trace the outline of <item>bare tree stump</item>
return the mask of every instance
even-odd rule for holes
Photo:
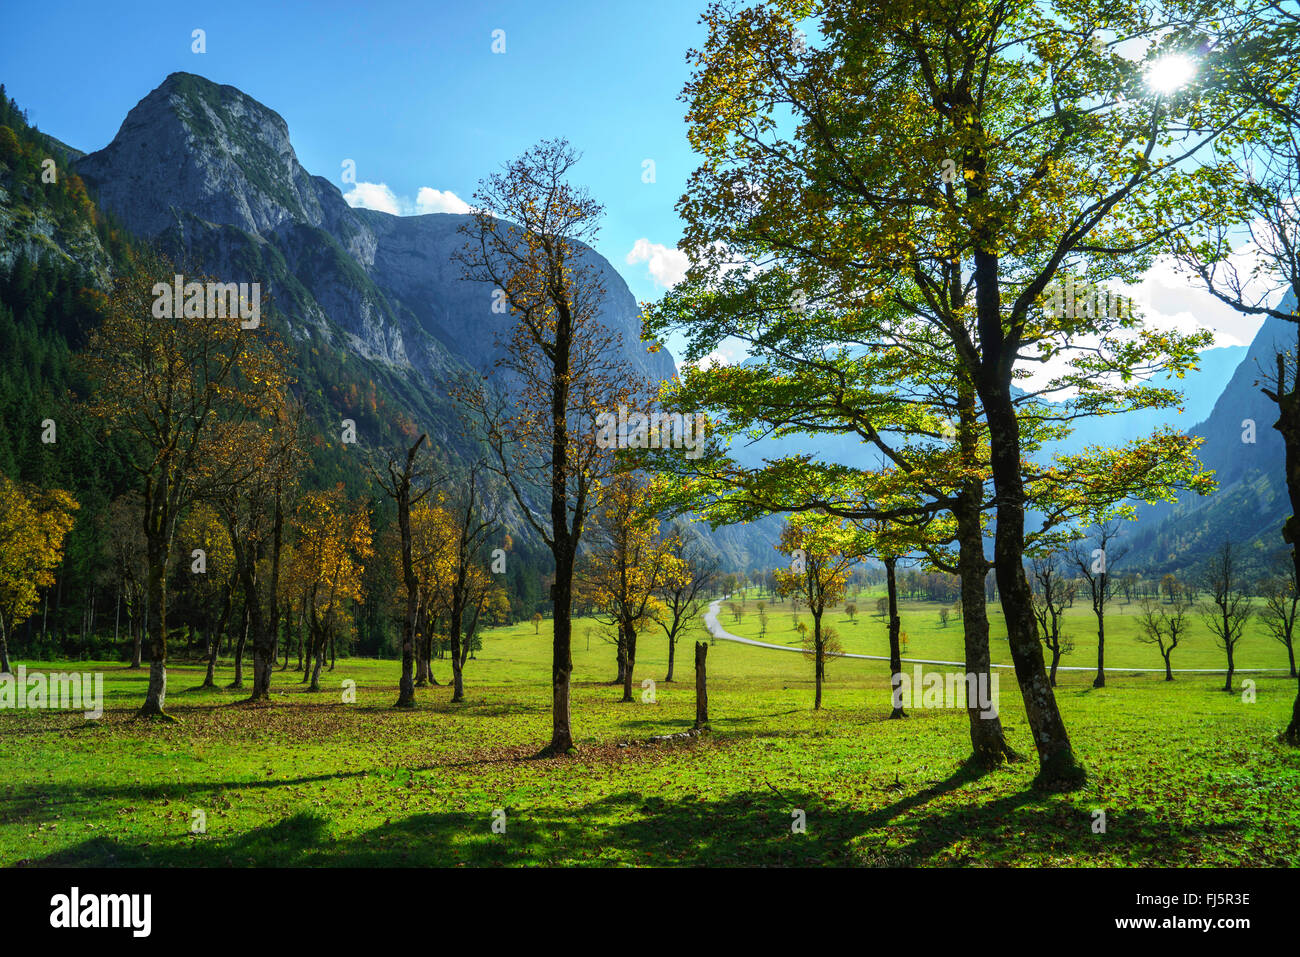
[[[696,710],[695,729],[709,729],[706,665],[708,646],[706,642],[695,642]]]

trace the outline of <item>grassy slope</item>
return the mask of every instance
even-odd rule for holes
[[[271,706],[241,706],[239,692],[191,692],[203,676],[197,665],[171,668],[169,704],[181,725],[152,725],[131,720],[147,676],[105,663],[106,678],[107,712],[98,726],[66,713],[0,712],[0,864],[521,864],[1043,864],[1300,865],[1300,754],[1275,742],[1294,696],[1294,682],[1280,676],[1259,678],[1256,704],[1217,690],[1220,675],[1185,676],[1170,685],[1154,676],[1117,675],[1105,689],[1093,690],[1085,673],[1066,673],[1057,693],[1076,747],[1093,773],[1086,791],[1045,797],[1030,790],[1033,760],[980,778],[965,777],[958,764],[968,751],[964,713],[916,710],[907,721],[887,721],[888,685],[881,663],[845,660],[832,663],[824,711],[812,713],[810,669],[798,656],[719,641],[709,652],[712,735],[684,742],[643,744],[649,736],[689,728],[694,712],[690,645],[679,647],[678,682],[657,687],[657,703],[617,704],[611,647],[577,624],[573,716],[581,751],[569,759],[531,760],[549,733],[549,635],[526,624],[489,633],[484,651],[467,668],[467,702],[453,707],[447,687],[422,690],[416,712],[393,712],[397,663],[342,658],[318,695],[302,692],[292,671],[277,673]],[[922,606],[906,606],[913,655],[948,657],[960,635]],[[1009,675],[1003,680],[1002,713],[1016,747],[1030,749],[1018,694]],[[667,656],[662,639],[646,637],[637,662],[637,676],[662,679]],[[856,651],[878,649],[880,621],[860,616]],[[1115,660],[1148,663],[1153,651],[1115,641]],[[791,833],[791,810],[806,812],[807,834]],[[206,813],[207,834],[190,834],[193,810]],[[506,809],[507,832],[491,833],[495,808]],[[343,680],[357,681],[356,704],[342,703]],[[1108,813],[1105,834],[1091,831],[1095,809]],[[776,626],[789,612],[772,616],[767,640],[782,640]]]

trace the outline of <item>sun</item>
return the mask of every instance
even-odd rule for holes
[[[1156,92],[1162,94],[1172,93],[1187,84],[1196,73],[1196,63],[1189,57],[1175,53],[1153,62],[1146,74],[1147,85]]]

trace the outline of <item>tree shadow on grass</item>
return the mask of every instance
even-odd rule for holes
[[[980,802],[980,776],[964,768],[942,781],[874,808],[857,807],[828,796],[767,786],[712,799],[691,795],[670,800],[629,790],[576,807],[505,807],[503,819],[488,809],[413,815],[346,836],[323,813],[306,811],[227,837],[213,824],[206,835],[163,834],[147,845],[98,837],[26,863],[41,866],[419,866],[567,864],[627,864],[713,866],[910,866],[932,864],[996,865],[1060,859],[1076,864],[1174,861],[1181,846],[1242,829],[1246,823],[1229,821],[1199,829],[1140,810],[1112,812],[1106,834],[1093,833],[1090,817],[1067,799],[1026,790]],[[807,831],[796,834],[797,811],[802,812]],[[492,825],[498,819],[506,823],[505,833],[494,833]]]
[[[75,819],[81,806],[103,802],[146,802],[158,800],[179,801],[206,794],[243,790],[260,790],[317,783],[365,776],[380,773],[374,770],[359,770],[297,777],[218,781],[200,781],[112,784],[90,784],[73,787],[64,786],[54,790],[43,788],[27,788],[20,791],[7,791],[0,795],[0,823],[39,823],[52,820],[61,815],[69,819]]]

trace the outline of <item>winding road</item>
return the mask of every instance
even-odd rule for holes
[[[717,617],[721,602],[731,597],[727,595],[710,603],[703,619],[706,628],[713,638],[764,648],[803,654],[800,648],[764,642],[735,635],[722,628]],[[965,667],[966,662],[908,658],[900,658],[903,663]],[[1165,668],[1104,668],[1104,672],[1119,673],[1164,673]],[[889,662],[889,657],[847,653],[843,653],[835,656],[846,658]],[[1265,669],[1246,669],[1236,668],[1233,674],[1256,673],[1287,673],[1285,668]],[[1224,668],[1210,669],[1170,669],[1175,673],[1224,673]],[[1096,668],[1092,666],[1058,666],[1057,671],[1096,672]],[[992,668],[1012,669],[1014,665],[994,663]]]

